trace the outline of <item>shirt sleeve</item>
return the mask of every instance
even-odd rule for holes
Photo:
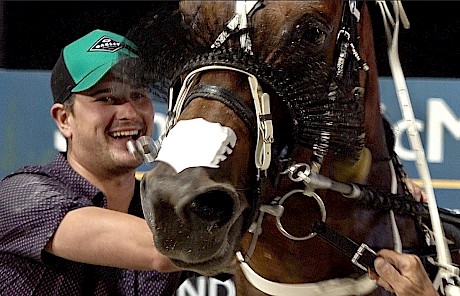
[[[70,189],[59,182],[45,175],[25,173],[10,176],[0,183],[0,252],[6,252],[33,259],[42,262],[41,254],[45,246],[56,230],[66,213],[74,209],[93,205],[90,198],[74,194]]]

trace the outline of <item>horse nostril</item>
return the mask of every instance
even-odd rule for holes
[[[195,217],[207,223],[213,224],[215,228],[223,225],[228,222],[232,218],[234,203],[233,198],[226,192],[218,190],[214,190],[199,195],[186,207],[185,211],[192,220]]]

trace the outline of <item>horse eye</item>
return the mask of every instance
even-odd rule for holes
[[[327,36],[329,31],[327,27],[318,22],[314,21],[303,21],[297,25],[293,34],[291,38],[293,45],[296,44],[307,46],[311,45],[317,48],[321,47],[326,41]],[[314,50],[314,48],[311,49]]]
[[[326,36],[325,32],[316,27],[310,27],[302,34],[302,38],[303,40],[312,44],[319,45],[323,44],[325,42]]]

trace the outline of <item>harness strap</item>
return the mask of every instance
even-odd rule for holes
[[[317,221],[313,226],[313,230],[318,236],[324,240],[329,244],[341,252],[352,261],[352,263],[359,267],[362,270],[367,272],[368,268],[375,270],[374,265],[374,261],[377,257],[377,254],[370,248],[365,244],[358,245],[356,242],[329,227],[327,224],[321,221]]]
[[[271,145],[274,141],[273,132],[272,115],[270,109],[270,96],[262,91],[260,84],[255,76],[248,76],[248,80],[251,90],[252,96],[254,99],[254,104],[257,117],[257,125],[259,128],[257,135],[257,141],[255,157],[255,164],[259,171],[264,171],[269,168],[271,159]]]
[[[433,228],[438,255],[438,261],[443,266],[449,266],[452,262],[451,256],[448,250],[446,240],[444,234],[432,185],[430,173],[419,134],[415,125],[414,114],[410,98],[403,71],[400,63],[398,49],[398,35],[401,21],[407,29],[409,24],[400,0],[392,3],[394,7],[395,19],[389,17],[391,15],[384,1],[377,1],[380,7],[382,15],[387,39],[389,63],[391,69],[397,95],[403,117],[408,124],[408,135],[411,146],[416,153],[416,168],[424,183],[424,189],[428,197],[428,205],[430,212],[431,223]],[[451,276],[450,271],[443,270],[445,279]],[[390,22],[394,30],[392,33],[389,23]]]
[[[251,17],[255,10],[259,8],[261,4],[259,1],[235,1],[235,15],[228,23],[226,28],[220,34],[211,46],[211,48],[217,48],[221,46],[228,38],[232,33],[243,32],[240,36],[240,45],[243,50],[248,53],[252,55],[252,43],[249,34],[247,30],[250,17]]]
[[[317,221],[313,227],[313,231],[321,238],[348,257],[356,265],[366,272],[369,268],[375,271],[374,266],[374,261],[377,257],[376,253],[364,243],[360,245],[349,238],[336,231],[322,221]],[[426,245],[422,247],[412,248],[406,248],[400,252],[407,254],[413,254],[423,259],[436,256],[436,246],[432,245]],[[448,247],[451,252],[458,251],[459,247],[453,244],[448,245]]]
[[[270,112],[270,103],[268,94],[264,93],[256,77],[252,74],[246,71],[240,69],[227,66],[217,65],[212,65],[199,68],[189,73],[186,77],[178,94],[176,102],[173,99],[173,89],[170,90],[170,95],[168,115],[164,132],[161,138],[164,138],[172,127],[177,123],[178,118],[182,111],[184,104],[190,101],[189,93],[193,92],[192,89],[199,73],[210,70],[225,70],[238,72],[247,75],[249,84],[251,89],[251,93],[253,97],[257,122],[257,140],[255,152],[255,164],[259,172],[269,168],[271,160],[271,145],[273,141],[273,131],[272,120]],[[216,89],[209,88],[207,91],[215,91]],[[230,102],[233,100],[227,100]]]
[[[194,98],[201,97],[216,100],[221,102],[236,112],[235,113],[245,122],[245,124],[252,134],[255,134],[256,130],[255,125],[256,119],[253,112],[247,107],[242,98],[235,93],[225,88],[216,85],[210,84],[200,84],[188,93],[190,94],[187,97],[184,102],[183,107],[184,109]]]
[[[377,285],[375,281],[370,279],[368,275],[366,274],[358,278],[342,278],[332,279],[314,283],[288,284],[271,281],[260,276],[244,261],[243,255],[239,252],[237,252],[237,258],[240,264],[240,267],[246,278],[254,287],[269,295],[276,296],[297,296],[301,295],[318,296],[325,296],[323,295],[333,296],[367,295],[376,289]]]

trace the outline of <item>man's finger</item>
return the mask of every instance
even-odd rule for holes
[[[375,260],[375,269],[377,273],[378,273],[380,277],[379,280],[379,285],[382,280],[382,283],[386,283],[385,289],[398,290],[398,285],[404,283],[406,279],[402,276],[398,270],[393,265],[386,261],[386,259],[380,257]],[[393,283],[394,286],[389,285],[388,283]]]
[[[394,290],[389,283],[382,278],[379,278],[377,282],[379,282],[377,283],[387,291],[392,293],[396,292]]]
[[[402,271],[406,270],[412,264],[416,263],[417,258],[415,255],[407,254],[402,254],[389,250],[380,250],[379,254],[385,262],[389,263],[390,266],[398,272],[398,274],[402,273]]]

